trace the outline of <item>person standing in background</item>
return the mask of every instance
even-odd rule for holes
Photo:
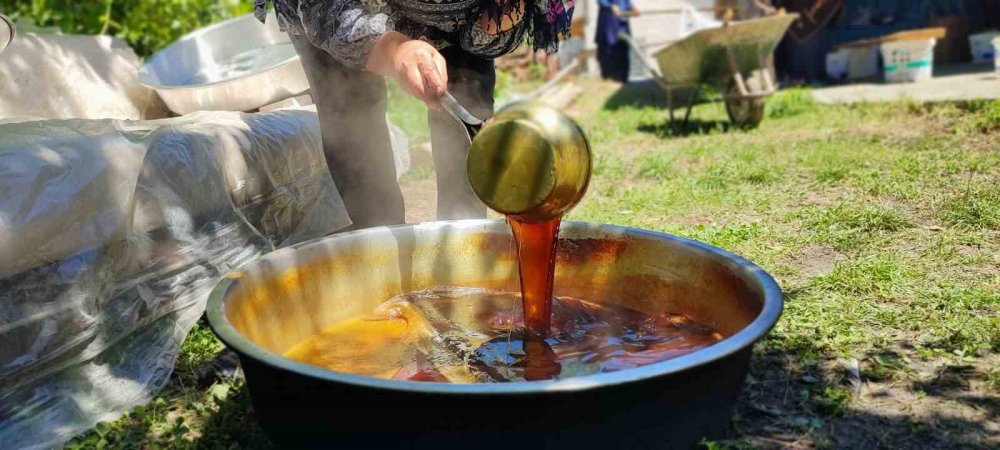
[[[778,0],[775,5],[799,16],[791,26],[776,50],[775,59],[778,75],[784,86],[811,82],[823,76],[826,56],[834,44],[830,25],[841,11],[843,0]]]
[[[560,39],[568,34],[574,5],[572,0],[255,0],[257,17],[263,22],[269,3],[273,3],[280,26],[288,33],[301,59],[318,112],[323,146],[328,168],[356,229],[404,223],[403,197],[397,181],[386,117],[386,77],[395,80],[406,92],[427,104],[438,197],[437,216],[439,220],[486,217],[486,208],[475,195],[466,176],[465,163],[469,143],[465,128],[440,108],[439,99],[447,90],[472,113],[483,119],[492,117],[495,77],[494,58],[511,52],[528,38],[536,48],[555,53]]]
[[[639,15],[639,10],[633,5],[632,0],[598,0],[600,5],[595,40],[597,47],[597,57],[600,67],[602,78],[626,83],[630,72],[629,45],[624,40],[619,38],[620,34],[630,34],[629,19]]]

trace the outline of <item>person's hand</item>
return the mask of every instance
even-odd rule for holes
[[[369,71],[392,78],[407,92],[425,103],[429,108],[441,110],[439,99],[446,91],[448,79],[446,62],[442,55],[431,45],[423,41],[411,39],[403,34],[393,31],[385,34],[379,39],[368,58],[366,67]]]
[[[629,12],[629,16],[632,17],[638,17],[640,14],[640,10],[637,8],[633,6],[631,10]]]

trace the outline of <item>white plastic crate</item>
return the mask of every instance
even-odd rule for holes
[[[886,81],[890,83],[923,81],[932,78],[933,68],[933,52],[936,39],[923,39],[921,40],[913,40],[885,42],[881,44],[881,52],[883,59],[883,68]]]
[[[868,45],[859,47],[852,47],[848,49],[848,55],[847,78],[851,80],[863,80],[876,77],[878,73],[878,57],[879,53],[877,45]]]
[[[848,75],[848,70],[850,59],[850,52],[844,48],[835,52],[829,52],[826,56],[826,65],[825,65],[827,77],[833,81],[843,81],[847,79]]]
[[[994,64],[996,72],[1000,73],[1000,36],[996,36],[992,42],[994,50]]]
[[[980,33],[969,35],[970,49],[974,63],[988,63],[994,60],[995,51],[993,43],[993,39],[1000,35],[1000,32],[994,31],[987,31]]]

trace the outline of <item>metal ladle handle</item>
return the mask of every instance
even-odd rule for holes
[[[468,135],[470,143],[483,126],[484,121],[475,116],[459,103],[450,92],[446,91],[440,98],[441,105],[447,113],[464,126]]]

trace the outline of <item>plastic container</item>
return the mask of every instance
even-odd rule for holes
[[[1000,36],[998,36],[993,39],[992,43],[994,50],[994,64],[996,72],[1000,73]]]
[[[935,39],[923,39],[919,40],[896,41],[884,42],[881,46],[881,52],[883,57],[885,80],[890,83],[924,81],[932,78],[933,62]]]
[[[826,55],[826,74],[829,80],[834,81],[843,81],[847,79],[850,56],[849,50],[842,49],[835,52],[831,52]]]
[[[969,35],[970,49],[974,63],[988,63],[994,60],[996,52],[995,47],[992,41],[997,37],[1000,36],[1000,32],[993,30]]]
[[[847,75],[849,80],[862,80],[874,78],[878,73],[878,47],[874,45],[869,45],[865,46],[848,48],[848,60]]]

